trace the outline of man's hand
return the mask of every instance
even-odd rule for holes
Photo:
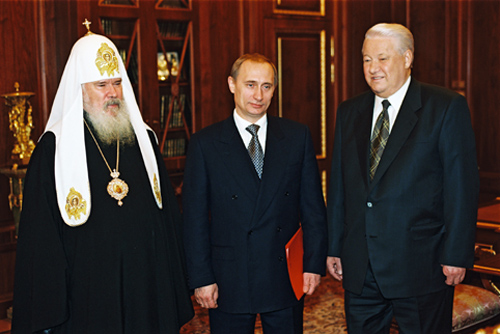
[[[218,287],[216,283],[210,285],[201,287],[194,290],[194,294],[196,301],[201,307],[206,308],[218,308],[217,302],[218,296]]]
[[[336,279],[340,281],[343,279],[343,274],[341,260],[339,257],[328,257],[327,260],[327,268],[330,274]]]
[[[319,274],[307,273],[303,273],[303,281],[304,283],[303,288],[303,292],[308,295],[312,295],[317,287],[318,287],[320,283],[321,277]]]
[[[447,285],[454,286],[462,282],[465,276],[466,272],[466,268],[456,267],[452,266],[442,265],[443,269],[443,273],[446,277],[446,281],[445,282]]]

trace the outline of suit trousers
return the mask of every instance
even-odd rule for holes
[[[264,334],[303,334],[303,318],[304,298],[302,298],[298,305],[280,310],[269,312],[260,313],[260,318]],[[210,329],[212,334],[253,334],[255,330],[255,325],[257,314],[236,314],[224,312],[217,309],[209,309]]]
[[[369,265],[361,296],[345,290],[345,309],[347,326],[349,334],[389,334],[393,318],[397,321],[400,334],[442,334],[451,333],[454,287],[448,287],[433,293],[407,298],[386,299],[382,296],[370,266]]]

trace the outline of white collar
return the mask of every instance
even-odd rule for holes
[[[265,154],[266,146],[267,132],[268,118],[266,114],[254,123],[248,121],[242,118],[236,111],[234,108],[233,114],[233,118],[236,126],[245,146],[247,148],[252,136],[246,129],[250,124],[255,124],[259,126],[259,130],[257,133],[258,138],[262,148]]]
[[[411,80],[411,76],[408,77],[408,78],[399,90],[387,98],[383,98],[376,95],[375,98],[375,104],[377,105],[381,105],[382,100],[388,100],[393,108],[395,109],[396,113],[399,112],[401,106],[406,95]]]

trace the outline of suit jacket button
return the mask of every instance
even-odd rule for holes
[[[368,208],[372,208],[373,204],[372,202],[367,202],[367,206]]]
[[[280,261],[283,261],[284,259],[285,258],[281,256],[277,259]]]
[[[234,200],[238,199],[238,195],[232,195],[232,199]]]
[[[277,229],[277,232],[281,232],[282,230],[282,228],[281,227],[277,227],[276,231]]]
[[[288,196],[290,195],[288,191],[286,192],[285,193],[285,194],[283,195]]]

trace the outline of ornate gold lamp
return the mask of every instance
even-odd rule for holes
[[[9,128],[13,133],[15,140],[14,147],[11,153],[12,165],[0,168],[0,172],[8,177],[10,186],[9,205],[13,213],[17,236],[19,220],[22,209],[22,196],[24,178],[26,173],[26,168],[35,146],[34,142],[30,138],[33,127],[32,115],[32,108],[29,99],[36,94],[29,92],[19,92],[19,83],[15,82],[15,92],[2,95],[6,100],[5,104],[9,107]]]
[[[27,165],[35,146],[30,137],[33,126],[32,117],[32,108],[29,99],[36,94],[29,92],[19,92],[19,83],[16,82],[14,86],[16,91],[2,96],[6,99],[6,105],[10,108],[9,115],[9,128],[13,133],[14,137],[16,140],[12,153],[12,160],[21,162],[22,165]]]

